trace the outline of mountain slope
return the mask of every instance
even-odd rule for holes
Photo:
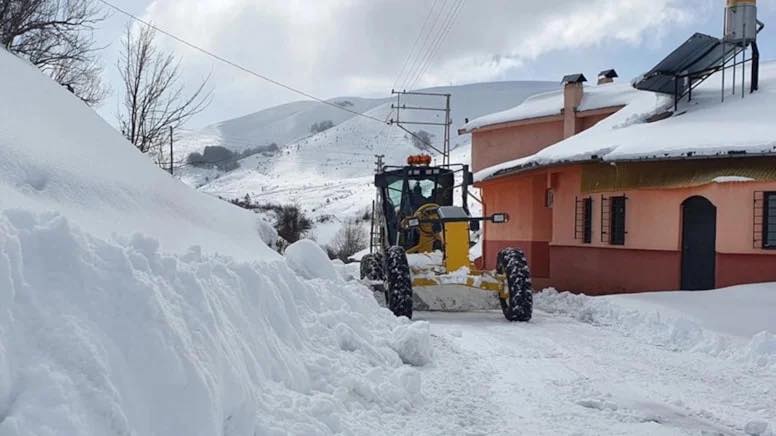
[[[426,148],[422,150],[415,146],[410,135],[394,126],[390,126],[366,117],[354,116],[323,132],[282,146],[279,153],[271,156],[259,154],[240,160],[240,168],[224,174],[216,171],[187,168],[180,173],[181,179],[205,192],[225,198],[241,198],[248,194],[256,201],[278,203],[297,203],[315,219],[327,221],[317,225],[316,236],[321,243],[327,243],[341,222],[369,209],[374,192],[372,181],[376,154],[382,154],[387,165],[402,165],[408,155],[427,152],[438,158],[439,154]],[[558,84],[551,82],[497,82],[458,86],[433,88],[425,91],[451,94],[453,162],[470,163],[468,137],[458,135],[457,130],[466,120],[514,106],[533,94],[557,88]],[[403,121],[443,121],[443,113],[419,111],[402,111],[400,116]],[[391,99],[365,112],[371,117],[383,120],[395,117],[395,112],[391,107],[397,100]],[[444,105],[444,99],[433,97],[412,97],[402,98],[402,106],[433,106]],[[243,124],[243,120],[222,122],[234,128],[230,131],[243,138],[250,135],[250,130],[263,131],[261,126],[254,127]],[[412,131],[424,130],[433,135],[431,141],[436,148],[441,148],[443,133],[441,127],[409,126]],[[240,123],[244,130],[235,128]]]
[[[251,148],[273,144],[283,145],[291,143],[314,134],[311,129],[317,124],[329,122],[336,126],[356,115],[329,105],[313,101],[298,101],[263,110],[255,113],[211,125],[201,130],[184,134],[179,142],[178,151],[184,156],[196,151],[201,151],[207,145],[221,145],[238,152]],[[329,100],[334,104],[355,112],[364,112],[385,103],[387,99],[367,99],[351,97],[343,97]]]

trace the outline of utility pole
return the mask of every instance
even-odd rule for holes
[[[174,164],[173,143],[174,142],[173,135],[173,126],[169,126],[170,134],[170,152],[169,171],[170,175],[173,175],[174,171]]]
[[[380,247],[382,240],[382,233],[383,229],[379,226],[382,221],[378,218],[382,216],[382,205],[383,203],[381,191],[377,188],[375,198],[372,204],[372,209],[370,235],[370,254],[374,252],[376,247]],[[385,155],[380,154],[375,156],[376,160],[375,165],[376,165],[375,174],[382,174],[384,171],[384,159]]]
[[[396,119],[391,119],[388,124],[397,126],[415,138],[422,141],[430,148],[436,151],[442,155],[442,166],[450,166],[450,128],[452,124],[451,113],[451,103],[450,105],[451,94],[447,93],[440,93],[401,91],[392,90],[392,94],[397,96],[397,103],[391,105],[391,108],[396,110]],[[430,143],[421,138],[415,133],[406,128],[405,125],[413,125],[440,126],[444,127],[443,145],[441,150],[435,147]],[[419,111],[442,112],[445,114],[444,122],[440,122],[422,121],[418,122],[408,121],[400,121],[400,114],[401,110]],[[406,103],[402,104],[400,97],[409,95],[442,98],[446,99],[444,107],[409,106]]]

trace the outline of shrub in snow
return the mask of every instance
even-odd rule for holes
[[[282,205],[276,211],[276,229],[280,237],[290,243],[294,243],[306,235],[312,229],[312,222],[302,211],[297,205]]]
[[[348,221],[339,229],[331,243],[328,245],[329,256],[345,262],[354,254],[364,249],[368,246],[368,236],[366,231],[357,221]]]
[[[414,136],[412,136],[412,142],[414,146],[418,149],[426,151],[432,150],[431,146],[434,135],[428,132],[423,130],[418,130],[420,131],[414,132]]]
[[[300,240],[290,245],[286,248],[284,256],[289,267],[302,277],[308,279],[322,279],[336,281],[340,278],[331,261],[324,251],[316,242],[309,240]]]
[[[334,123],[330,120],[325,120],[327,121],[323,121],[315,123],[310,127],[310,133],[315,134],[323,132],[334,127]]]
[[[205,146],[203,153],[195,152],[188,155],[187,159],[187,163],[192,166],[202,168],[216,168],[222,171],[227,172],[239,168],[239,163],[240,155],[222,146]]]

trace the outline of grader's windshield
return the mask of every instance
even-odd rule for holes
[[[442,206],[453,206],[453,195],[455,179],[454,171],[446,168],[430,167],[406,167],[400,169],[389,171],[376,175],[375,184],[382,192],[383,203],[382,207],[385,218],[385,244],[390,245],[396,245],[399,234],[399,223],[403,218],[413,215],[418,208],[424,205],[433,203]],[[400,237],[399,242],[403,242],[404,238]]]

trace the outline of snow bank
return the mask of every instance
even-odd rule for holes
[[[776,284],[745,286],[704,293],[676,292],[599,297],[591,297],[580,294],[562,293],[549,289],[535,295],[534,304],[537,309],[551,313],[567,315],[586,323],[608,326],[648,343],[677,351],[699,352],[763,367],[776,368],[776,320],[772,316],[776,303]],[[749,299],[748,304],[736,304]],[[770,288],[763,291],[763,285]]]
[[[290,268],[302,277],[308,279],[322,279],[326,280],[337,281],[340,277],[331,261],[321,247],[315,241],[303,239],[292,244],[286,248],[285,254],[285,258]]]
[[[433,349],[431,342],[428,322],[422,321],[417,322],[402,324],[394,330],[395,339],[391,347],[398,353],[404,363],[416,366],[424,366],[433,362]]]
[[[278,259],[279,255],[267,247],[265,242],[274,237],[274,231],[254,214],[214,198],[202,195],[172,178],[142,155],[113,128],[106,123],[90,108],[32,66],[0,49],[0,69],[4,77],[0,84],[0,208],[14,207],[41,212],[55,210],[93,234],[107,239],[116,233],[125,235],[137,232],[154,237],[165,250],[184,252],[192,245],[200,245],[204,251],[226,254],[244,259]]]
[[[252,263],[204,253],[195,247],[182,256],[159,252],[159,241],[138,235],[128,239],[109,241],[87,235],[60,215],[7,210],[0,214],[0,389],[0,434],[204,434],[323,434],[363,428],[354,415],[374,415],[414,404],[419,398],[419,378],[401,363],[424,364],[431,359],[427,325],[401,325],[386,311],[379,308],[367,289],[340,281],[335,287],[303,281],[281,263]]]
[[[475,175],[475,180],[480,181],[510,169],[538,166],[564,162],[575,162],[591,160],[616,161],[673,158],[687,156],[726,156],[731,153],[766,154],[776,154],[776,124],[771,122],[776,115],[776,107],[772,103],[776,90],[776,61],[761,64],[760,90],[743,98],[738,97],[726,99],[724,103],[720,102],[720,77],[719,73],[693,90],[693,102],[681,101],[679,111],[669,118],[653,122],[646,122],[649,117],[673,109],[673,101],[670,96],[648,92],[637,92],[625,108],[589,129],[546,148],[533,155],[500,164],[482,170]]]
[[[378,426],[386,413],[407,413],[420,403],[420,374],[408,365],[425,364],[430,358],[428,328],[400,321],[376,303],[369,290],[356,283],[339,280],[328,259],[323,263],[301,243],[285,260],[263,243],[275,234],[253,214],[194,191],[160,171],[85,105],[32,67],[0,49],[0,249],[0,435],[129,435],[366,434]],[[312,280],[301,279],[288,265],[293,264],[309,272]]]

